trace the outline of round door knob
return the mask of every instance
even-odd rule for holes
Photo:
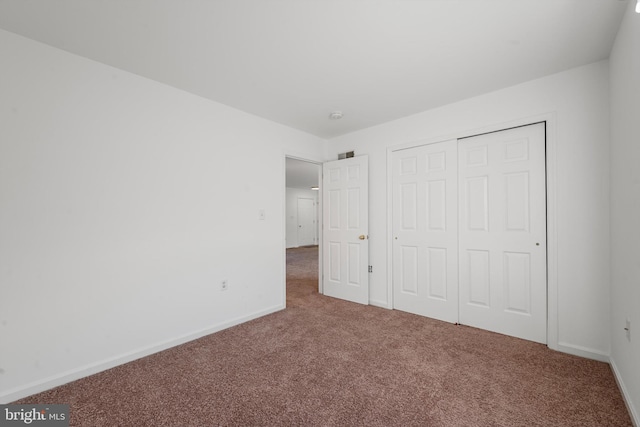
[[[360,235],[359,238],[361,240],[365,240],[366,236],[364,235]]]

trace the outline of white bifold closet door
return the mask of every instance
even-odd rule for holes
[[[546,270],[545,127],[542,123],[468,138],[437,143],[394,152],[392,160],[393,234],[393,308],[442,320],[481,328],[546,344],[547,297]]]

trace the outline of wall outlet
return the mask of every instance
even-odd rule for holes
[[[220,290],[223,291],[227,290],[228,288],[228,280],[226,279],[222,279],[220,283]]]
[[[626,337],[629,342],[631,341],[631,323],[630,319],[626,319],[625,327]]]

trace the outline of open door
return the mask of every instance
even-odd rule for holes
[[[369,288],[368,265],[369,260],[368,235],[368,156],[364,155],[341,160],[323,163],[323,291],[325,295],[363,304],[369,304]]]

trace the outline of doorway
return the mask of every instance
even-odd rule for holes
[[[285,297],[288,305],[292,303],[290,294],[309,293],[311,285],[315,293],[321,291],[319,276],[319,268],[321,256],[320,249],[320,230],[322,214],[321,209],[321,177],[322,163],[286,156],[285,162],[285,261],[286,293]]]

